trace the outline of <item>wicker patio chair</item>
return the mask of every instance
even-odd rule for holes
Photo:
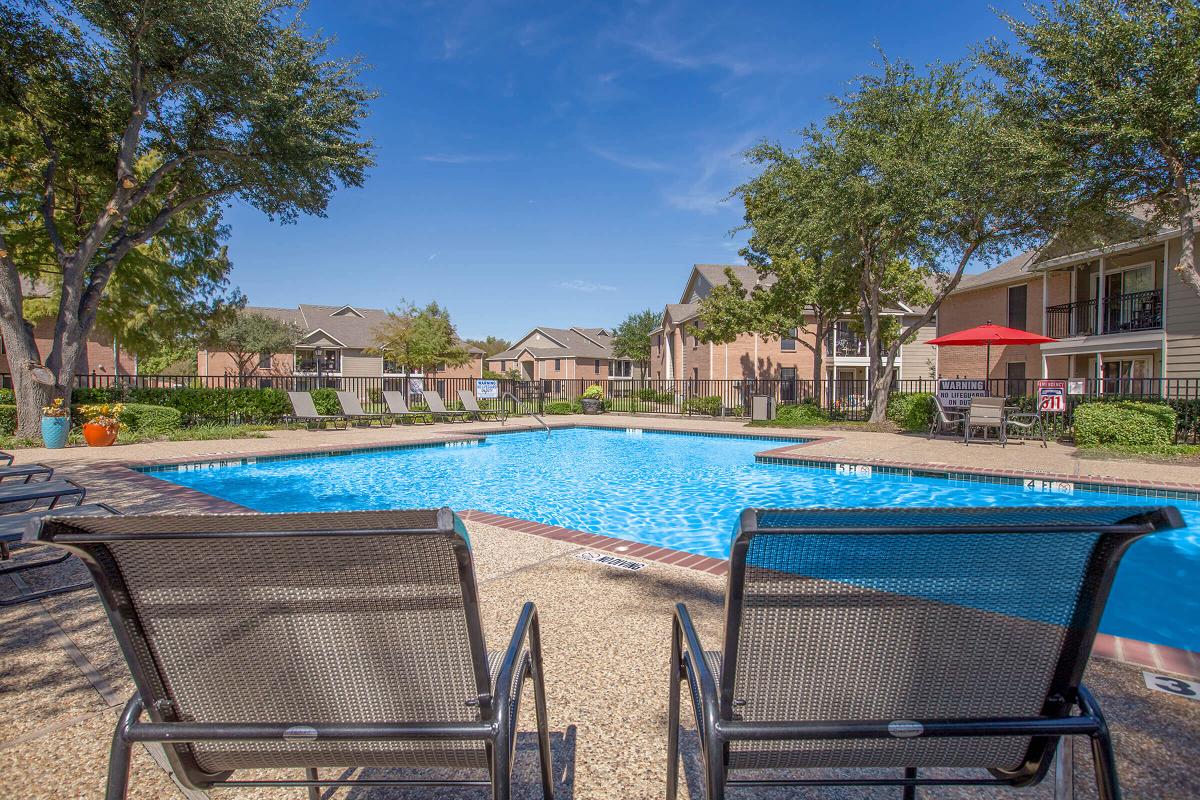
[[[284,418],[285,423],[289,425],[296,423],[302,423],[309,426],[315,425],[322,426],[327,422],[335,428],[348,428],[348,418],[344,415],[327,415],[319,413],[316,408],[314,400],[309,392],[288,391],[287,393],[294,413]]]
[[[668,748],[668,800],[676,798],[681,684],[686,679],[692,698],[709,800],[725,798],[725,785],[900,785],[909,799],[921,785],[1033,785],[1045,777],[1061,737],[1090,737],[1100,800],[1119,800],[1119,787],[1111,740],[1098,704],[1081,682],[1117,565],[1128,546],[1146,534],[1184,525],[1175,507],[775,510],[749,509],[742,514],[730,556],[722,650],[705,651],[684,604],[677,604],[672,637]],[[852,777],[784,778],[778,770],[850,768]],[[977,768],[991,773],[957,778],[918,775],[923,768]],[[902,770],[901,774],[868,777],[852,771],[863,767]]]
[[[433,390],[423,390],[422,393],[427,406],[434,417],[438,418],[462,421],[469,421],[471,412],[459,410],[448,410],[445,405],[439,393]]]
[[[484,420],[490,417],[495,420],[502,421],[506,420],[508,415],[506,410],[502,408],[486,409],[480,407],[476,398],[469,390],[464,389],[458,391],[459,397],[465,411],[480,420]]]
[[[274,786],[308,787],[312,799],[320,786],[443,785],[491,786],[493,798],[509,798],[518,704],[525,678],[533,679],[544,797],[552,797],[551,769],[538,620],[533,603],[525,603],[505,652],[488,652],[484,642],[471,553],[464,525],[451,510],[446,509],[295,514],[177,515],[45,519],[33,539],[77,553],[89,567],[137,688],[119,720],[110,754],[107,800],[126,797],[131,747],[138,742],[163,743],[174,777],[189,789]],[[318,775],[320,767],[364,767],[407,772],[360,780]],[[303,779],[234,779],[238,769],[304,769]],[[472,777],[449,780],[410,771],[425,768],[470,771]]]
[[[21,542],[30,521],[52,516],[95,515],[115,515],[121,512],[103,503],[99,503],[47,509],[26,513],[0,515],[0,560],[10,560],[13,547]],[[0,601],[0,606],[9,606],[43,599],[49,597],[90,588],[94,585],[90,579],[85,582],[70,584],[22,594]],[[71,553],[63,552],[46,558],[18,563],[0,568],[0,575],[23,573],[61,563],[70,557]]]
[[[432,413],[425,411],[414,411],[410,409],[405,398],[404,392],[389,390],[382,393],[390,414],[394,417],[401,420],[408,419],[432,424],[434,420]]]
[[[356,394],[349,391],[336,391],[337,398],[346,418],[352,422],[364,422],[368,427],[371,422],[376,422],[382,427],[392,427],[392,418],[390,414],[373,414],[364,411]]]

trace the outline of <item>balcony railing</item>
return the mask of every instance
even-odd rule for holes
[[[845,330],[837,330],[836,347],[832,333],[828,334],[825,340],[825,356],[854,357],[866,357],[867,353],[866,339]]]
[[[1158,329],[1162,328],[1162,291],[1157,289],[1105,297],[1101,307],[1102,320],[1096,309],[1101,306],[1094,300],[1082,301],[1047,307],[1048,330],[1046,335],[1057,339],[1098,334],[1102,332],[1109,334]]]

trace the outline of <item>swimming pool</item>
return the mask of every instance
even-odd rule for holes
[[[876,474],[868,478],[842,475],[824,469],[755,463],[754,454],[788,441],[759,438],[698,436],[655,432],[579,428],[492,436],[478,443],[263,461],[241,465],[149,469],[150,475],[265,512],[450,506],[457,510],[475,509],[722,558],[728,556],[731,533],[743,507],[832,507],[1176,504],[1190,527],[1140,540],[1124,559],[1101,628],[1105,633],[1200,651],[1200,595],[1193,590],[1200,575],[1200,503],[1081,491],[1072,495],[1025,491],[1022,486]]]

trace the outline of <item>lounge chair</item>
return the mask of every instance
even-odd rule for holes
[[[933,404],[934,417],[930,427],[928,438],[932,439],[936,436],[949,432],[955,433],[960,432],[966,416],[963,412],[948,410],[943,407],[935,394],[932,399]]]
[[[13,464],[14,458],[13,454],[4,451],[0,451],[0,460],[3,466],[10,466]]]
[[[347,419],[353,422],[361,421],[369,426],[371,422],[377,422],[382,427],[391,427],[392,419],[390,415],[368,413],[363,410],[356,394],[349,391],[337,391],[337,396],[342,409]]]
[[[483,420],[489,416],[495,420],[502,421],[506,420],[508,415],[506,410],[502,408],[490,409],[484,409],[480,407],[474,395],[469,390],[463,389],[458,391],[458,394],[463,407],[468,414],[474,415],[476,419]]]
[[[667,799],[676,798],[681,684],[686,681],[692,697],[709,800],[725,798],[725,786],[767,781],[773,785],[901,785],[910,799],[919,785],[997,784],[1017,787],[1038,783],[1046,774],[1062,736],[1090,737],[1100,799],[1118,800],[1119,790],[1112,743],[1099,706],[1081,681],[1121,554],[1141,536],[1185,524],[1174,507],[875,509],[744,510],[732,545],[721,651],[705,651],[684,604],[676,605],[671,651]],[[895,769],[894,776],[795,779],[791,771],[810,768]],[[919,775],[926,768],[988,769],[990,776],[958,777]]]
[[[0,483],[0,514],[22,512],[30,510],[41,501],[48,500],[47,509],[57,508],[63,500],[74,500],[74,505],[81,505],[86,495],[86,489],[72,480],[53,479],[26,483]]]
[[[1002,446],[1006,446],[1005,399],[1001,397],[972,397],[964,425],[964,443],[969,445],[973,430],[983,428],[985,438],[988,428],[996,428],[998,439]]]
[[[491,786],[494,798],[509,798],[519,699],[526,677],[533,681],[544,796],[552,798],[552,778],[538,618],[533,604],[525,602],[505,651],[489,651],[485,646],[470,547],[462,521],[446,509],[328,513],[47,518],[30,539],[76,553],[90,569],[137,689],[118,721],[110,755],[106,800],[125,798],[132,746],[140,742],[164,743],[167,760],[176,779],[189,789],[276,786],[307,787],[314,798],[320,786],[432,784]],[[378,779],[348,781],[345,766],[389,770],[439,768],[474,771],[472,780],[443,780],[441,776],[386,773]],[[238,780],[236,770],[303,769],[305,777],[278,781]],[[338,767],[321,777],[319,767]]]
[[[432,424],[434,420],[432,413],[425,411],[413,411],[409,409],[403,391],[383,391],[383,397],[391,415],[399,420],[409,419],[415,421],[419,420]]]
[[[113,515],[121,513],[107,504],[99,503],[62,508],[42,510],[28,513],[0,515],[0,560],[11,559],[11,547],[21,542],[30,521],[52,516],[96,515]],[[91,579],[85,582],[25,593],[12,598],[0,600],[0,606],[10,606],[93,587]],[[52,557],[13,565],[0,568],[0,575],[10,575],[50,566],[63,562],[70,557],[70,553],[64,552]]]
[[[462,421],[467,421],[470,417],[470,412],[466,411],[452,410],[448,410],[445,406],[440,394],[434,390],[423,390],[422,394],[427,405],[435,419],[439,418]]]
[[[287,393],[293,409],[293,414],[283,419],[289,425],[296,423],[303,423],[307,426],[322,426],[326,423],[330,423],[334,428],[348,428],[348,421],[345,415],[328,415],[320,414],[317,410],[311,394],[307,392],[288,391]]]

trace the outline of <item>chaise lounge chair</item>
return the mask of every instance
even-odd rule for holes
[[[328,422],[336,429],[349,427],[346,415],[325,415],[318,412],[310,392],[287,391],[292,406],[293,415],[283,418],[286,424],[302,423],[310,427],[314,425],[321,426]]]
[[[505,651],[489,651],[485,645],[470,547],[463,523],[445,509],[330,513],[47,518],[30,539],[78,554],[90,569],[137,689],[118,721],[110,755],[106,800],[125,798],[132,747],[138,743],[162,743],[174,777],[188,789],[277,786],[308,787],[310,798],[318,798],[320,786],[443,785],[491,786],[493,798],[508,799],[521,688],[532,677],[544,797],[552,798],[552,777],[539,626],[533,603],[524,604]],[[284,780],[237,779],[239,769],[297,770]],[[469,780],[392,771],[412,768],[474,772]],[[349,780],[344,767],[388,769],[379,779]],[[321,778],[321,767],[337,767]]]
[[[368,413],[363,410],[356,394],[349,391],[337,391],[337,396],[341,407],[347,419],[353,422],[363,421],[368,427],[371,422],[377,422],[382,427],[391,427],[392,419],[390,415]]]
[[[684,604],[676,606],[671,653],[667,799],[674,800],[677,790],[681,682],[686,681],[692,698],[709,800],[725,798],[725,785],[900,785],[910,800],[920,785],[1033,785],[1045,776],[1062,737],[1087,736],[1091,740],[1099,798],[1117,800],[1120,795],[1111,739],[1099,706],[1081,681],[1118,563],[1128,546],[1146,534],[1184,526],[1174,507],[1041,508],[780,510],[750,509],[743,512],[731,551],[722,650],[705,652]],[[778,772],[809,768],[881,768],[902,771],[894,777],[793,779]],[[991,777],[920,776],[924,768],[988,769]],[[1070,760],[1063,758],[1056,780],[1070,781]]]
[[[9,482],[0,484],[0,514],[29,511],[41,501],[48,500],[47,509],[55,509],[66,499],[74,500],[74,505],[81,505],[86,495],[86,489],[72,480],[53,479],[41,481],[22,483]]]
[[[400,420],[409,419],[415,421],[422,421],[432,424],[434,420],[432,413],[425,411],[413,411],[409,409],[403,392],[393,390],[383,392],[383,397],[391,415]]]
[[[466,411],[452,410],[448,410],[445,406],[440,394],[434,390],[423,390],[422,394],[428,407],[436,420],[438,418],[462,421],[468,421],[470,418],[470,412]]]
[[[477,419],[482,421],[489,416],[495,420],[502,421],[506,420],[508,415],[506,410],[502,408],[492,409],[484,409],[480,407],[474,395],[469,390],[463,389],[458,391],[458,394],[463,407],[468,414],[474,415]]]
[[[106,504],[99,503],[44,510],[29,513],[0,515],[0,560],[10,560],[12,546],[20,543],[30,521],[50,516],[98,515],[113,515],[121,513]],[[94,585],[90,579],[85,582],[25,593],[12,598],[0,599],[0,606],[10,606],[89,588]],[[64,552],[51,557],[0,568],[0,575],[12,575],[58,564],[70,557],[70,553]]]

